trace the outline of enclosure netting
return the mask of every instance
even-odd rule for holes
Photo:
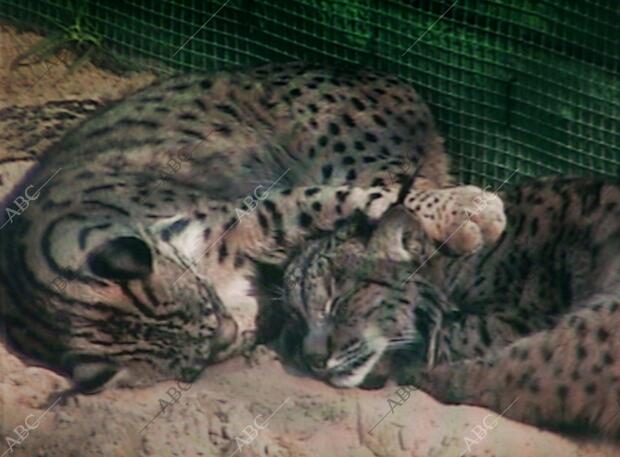
[[[476,0],[440,1],[304,0],[130,1],[118,2],[27,0],[0,0],[0,18],[4,21],[63,33],[79,41],[91,34],[98,38],[101,48],[122,59],[170,69],[207,70],[269,62],[298,60],[371,67],[409,79],[431,106],[462,182],[495,185],[509,178],[512,182],[527,176],[558,174],[620,176],[620,3],[616,0]]]

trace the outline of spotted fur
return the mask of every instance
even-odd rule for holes
[[[338,386],[360,385],[366,378],[394,373],[401,382],[416,384],[443,402],[484,406],[506,414],[510,418],[542,426],[574,431],[590,430],[620,437],[620,338],[616,330],[620,324],[620,184],[601,180],[557,178],[530,182],[502,195],[508,218],[507,230],[499,241],[470,256],[448,257],[436,252],[423,231],[406,234],[416,228],[407,217],[370,229],[370,234],[341,242],[336,239],[311,247],[289,265],[285,279],[287,302],[302,319],[300,356],[317,375]],[[390,255],[372,245],[393,245]],[[402,370],[404,356],[409,367]]]
[[[146,385],[169,378],[193,379],[206,365],[237,353],[254,342],[259,308],[255,263],[282,264],[292,249],[307,238],[331,231],[358,210],[374,220],[401,200],[434,239],[444,240],[451,226],[465,221],[464,237],[447,241],[453,250],[471,252],[500,235],[505,223],[500,201],[473,222],[465,220],[483,191],[471,188],[461,196],[458,188],[443,189],[450,184],[447,161],[427,107],[409,85],[398,79],[370,72],[350,73],[299,63],[208,75],[185,75],[165,80],[103,109],[53,145],[5,201],[6,224],[0,234],[0,316],[9,343],[21,354],[70,376],[82,390],[91,390],[106,385]]]

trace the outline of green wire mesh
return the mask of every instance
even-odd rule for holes
[[[100,37],[103,48],[126,60],[140,61],[149,66],[162,65],[169,69],[210,70],[233,66],[246,66],[272,61],[303,60],[353,66],[371,67],[409,79],[431,106],[445,139],[460,181],[495,186],[506,180],[517,181],[524,177],[556,174],[620,176],[620,4],[615,0],[473,0],[442,1],[302,0],[133,1],[113,2],[43,0],[0,0],[0,18],[7,22],[51,30],[79,29]]]

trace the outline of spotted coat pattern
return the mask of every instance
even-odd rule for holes
[[[281,264],[293,248],[309,237],[331,231],[358,210],[374,220],[402,200],[434,239],[445,240],[450,226],[465,220],[472,203],[472,195],[459,196],[459,188],[448,188],[447,158],[427,107],[405,81],[371,72],[352,73],[297,63],[205,75],[183,75],[157,83],[101,110],[52,145],[5,201],[5,225],[0,234],[0,316],[9,343],[20,354],[70,376],[81,389],[95,389],[105,385],[147,385],[162,379],[192,379],[207,365],[241,351],[254,342],[259,311],[255,268],[256,262]],[[448,241],[455,251],[471,252],[500,235],[505,220],[498,200],[494,208],[467,224],[462,237]]]
[[[304,325],[293,325],[302,346],[297,349],[306,365],[317,375],[335,385],[350,387],[371,381],[380,385],[388,375],[395,375],[401,382],[417,385],[443,402],[484,406],[503,413],[510,418],[542,426],[574,432],[592,431],[617,437],[620,431],[620,338],[616,330],[620,324],[620,182],[600,179],[552,178],[524,184],[502,194],[508,220],[506,230],[497,243],[488,245],[471,255],[446,257],[410,219],[409,213],[391,219],[386,214],[377,226],[370,224],[363,235],[338,239],[337,232],[327,240],[317,241],[291,262],[285,273],[285,294],[292,313]]]

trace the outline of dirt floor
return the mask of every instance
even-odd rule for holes
[[[532,456],[597,457],[620,455],[620,448],[593,442],[577,442],[501,418],[481,408],[443,406],[422,392],[401,393],[405,401],[399,400],[397,386],[375,391],[339,390],[288,371],[268,348],[260,347],[249,357],[241,357],[212,367],[193,385],[163,383],[148,389],[107,391],[98,395],[73,397],[56,403],[54,393],[68,387],[67,381],[44,369],[25,366],[0,345],[0,452],[0,456],[66,457],[71,456],[179,456],[400,457],[467,456],[528,457]],[[121,78],[88,64],[69,74],[67,66],[58,59],[10,69],[12,60],[39,39],[35,34],[18,32],[13,28],[0,25],[0,108],[40,104],[47,101],[85,98],[115,99],[151,81],[154,76],[146,73]],[[0,192],[4,194],[35,159],[32,149],[26,149],[23,136],[0,130]],[[402,403],[391,410],[388,398]],[[73,56],[65,53],[60,59],[70,62]]]

